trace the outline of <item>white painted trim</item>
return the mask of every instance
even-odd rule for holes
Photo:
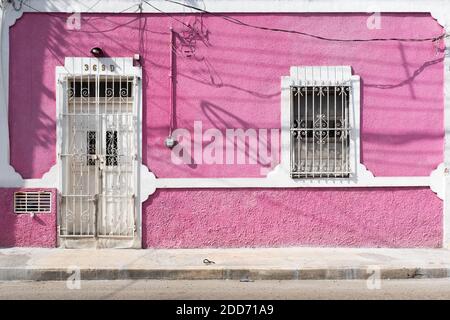
[[[267,178],[160,178],[156,179],[156,188],[166,188],[170,189],[183,188],[307,188],[326,187],[330,188],[349,187],[429,187],[433,184],[432,177],[419,177],[415,176],[407,177],[375,177],[362,182],[351,181],[340,179],[336,179],[332,184],[328,181],[306,181],[300,184],[293,179],[287,180],[281,180],[277,178],[271,178],[270,176]]]
[[[443,219],[443,247],[450,248],[450,177],[448,173],[450,166],[450,42],[449,38],[445,38],[445,48],[444,71],[444,126],[445,132],[444,155],[444,195],[445,193],[443,211],[444,216]],[[450,30],[450,14],[447,12],[445,25],[446,25],[446,30]]]
[[[226,0],[174,0],[179,2],[205,9],[211,12],[222,12],[227,13],[240,12],[244,13],[283,12],[289,13],[298,12],[327,12],[352,12],[422,12],[431,12],[436,19],[445,19],[446,13],[450,8],[450,3],[446,0],[418,0],[414,1],[408,0],[347,0],[343,1],[329,0],[248,0],[244,1]],[[157,9],[151,7],[139,0],[24,0],[30,6],[42,12],[89,12],[93,13],[102,12],[108,13],[127,12],[135,12],[138,5],[142,2],[142,13],[161,13],[156,9],[170,13],[180,13],[197,12],[196,10],[163,0],[149,0]],[[22,9],[25,12],[34,12],[34,10],[24,5]]]
[[[338,188],[355,187],[359,188],[366,187],[429,187],[442,200],[444,196],[444,183],[443,185],[444,167],[442,163],[428,176],[411,176],[397,177],[393,176],[379,177],[375,177],[361,164],[358,168],[358,180],[352,180],[340,178],[331,180],[323,179],[318,179],[314,180],[310,179],[300,181],[290,178],[288,172],[278,173],[277,170],[282,170],[282,166],[277,166],[274,171],[270,172],[266,178],[154,178],[153,172],[147,177],[141,176],[142,184],[148,189],[142,193],[142,199],[144,199],[144,194],[148,196],[154,193],[158,189],[187,189],[196,188],[200,189],[207,188]]]
[[[444,190],[443,217],[443,244],[442,244],[444,248],[450,249],[450,177],[446,171],[444,179]],[[448,140],[448,138],[446,135],[446,140]]]
[[[57,189],[60,187],[58,181],[60,173],[58,167],[58,165],[55,165],[39,179],[24,179],[22,184],[21,187],[26,188],[53,188]]]
[[[430,186],[431,190],[437,194],[440,199],[445,199],[445,184],[444,182],[446,173],[445,172],[445,167],[444,163],[442,163],[431,173],[430,178]]]
[[[157,182],[157,180],[155,176],[148,168],[148,167],[142,164],[140,170],[140,196],[141,202],[145,202],[148,198],[151,195],[156,191],[157,185],[156,180]]]
[[[143,94],[142,77],[142,68],[133,66],[132,69],[133,69],[135,92],[137,92],[134,97],[135,110],[137,126],[137,150],[135,170],[136,177],[135,182],[135,195],[136,221],[135,226],[137,235],[134,240],[133,247],[136,248],[142,248],[142,205],[143,201],[142,194],[142,171],[149,170],[142,162],[142,133],[143,127],[142,123],[143,119],[143,107],[142,98]],[[144,193],[145,201],[148,197]],[[130,59],[132,64],[134,60]]]
[[[7,187],[11,186],[18,187],[23,184],[23,179],[14,169],[10,164],[10,151],[9,134],[8,111],[9,79],[9,28],[14,25],[17,20],[22,16],[23,12],[19,12],[12,10],[5,9],[0,12],[0,70],[1,74],[0,75],[0,187]]]

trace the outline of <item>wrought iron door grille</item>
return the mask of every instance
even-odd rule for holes
[[[117,131],[108,130],[107,132],[106,130],[106,165],[109,166],[117,166],[118,164],[118,158],[117,156],[118,152],[117,147],[118,149]]]
[[[350,176],[349,153],[349,139],[350,133],[349,120],[349,105],[351,85],[340,85],[338,86],[291,86],[291,120],[290,124],[291,140],[291,164],[290,173],[292,178],[345,178]]]
[[[135,165],[137,157],[137,125],[135,95],[136,81],[135,77],[119,75],[72,75],[66,77],[63,85],[65,102],[61,111],[61,119],[63,140],[61,154],[63,177],[59,229],[61,237],[97,237],[133,239],[135,232]]]
[[[93,98],[97,97],[97,91],[99,98],[132,98],[133,94],[132,85],[132,77],[121,77],[124,79],[104,79],[98,83],[98,87],[96,84],[95,77],[85,77],[75,77],[69,81],[68,97],[71,99],[74,98]]]
[[[87,165],[91,166],[95,166],[96,162],[96,147],[97,143],[96,139],[96,131],[87,130],[87,135]]]
[[[14,192],[14,209],[15,213],[51,213],[51,192]]]

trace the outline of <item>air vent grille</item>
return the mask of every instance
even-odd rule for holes
[[[14,197],[14,207],[15,213],[21,214],[24,213],[51,213],[51,192],[15,192]]]

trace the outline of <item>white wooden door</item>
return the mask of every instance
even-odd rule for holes
[[[100,243],[104,247],[124,247],[131,246],[136,237],[136,211],[137,125],[134,99],[135,93],[135,78],[131,76],[117,76],[92,75],[88,76],[69,76],[65,82],[66,94],[64,106],[60,115],[63,139],[61,157],[63,179],[59,226],[60,239],[83,240],[77,243]]]

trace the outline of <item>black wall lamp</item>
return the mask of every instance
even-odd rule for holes
[[[98,47],[95,47],[90,50],[90,53],[96,57],[103,57],[104,55],[104,53],[102,49]]]

